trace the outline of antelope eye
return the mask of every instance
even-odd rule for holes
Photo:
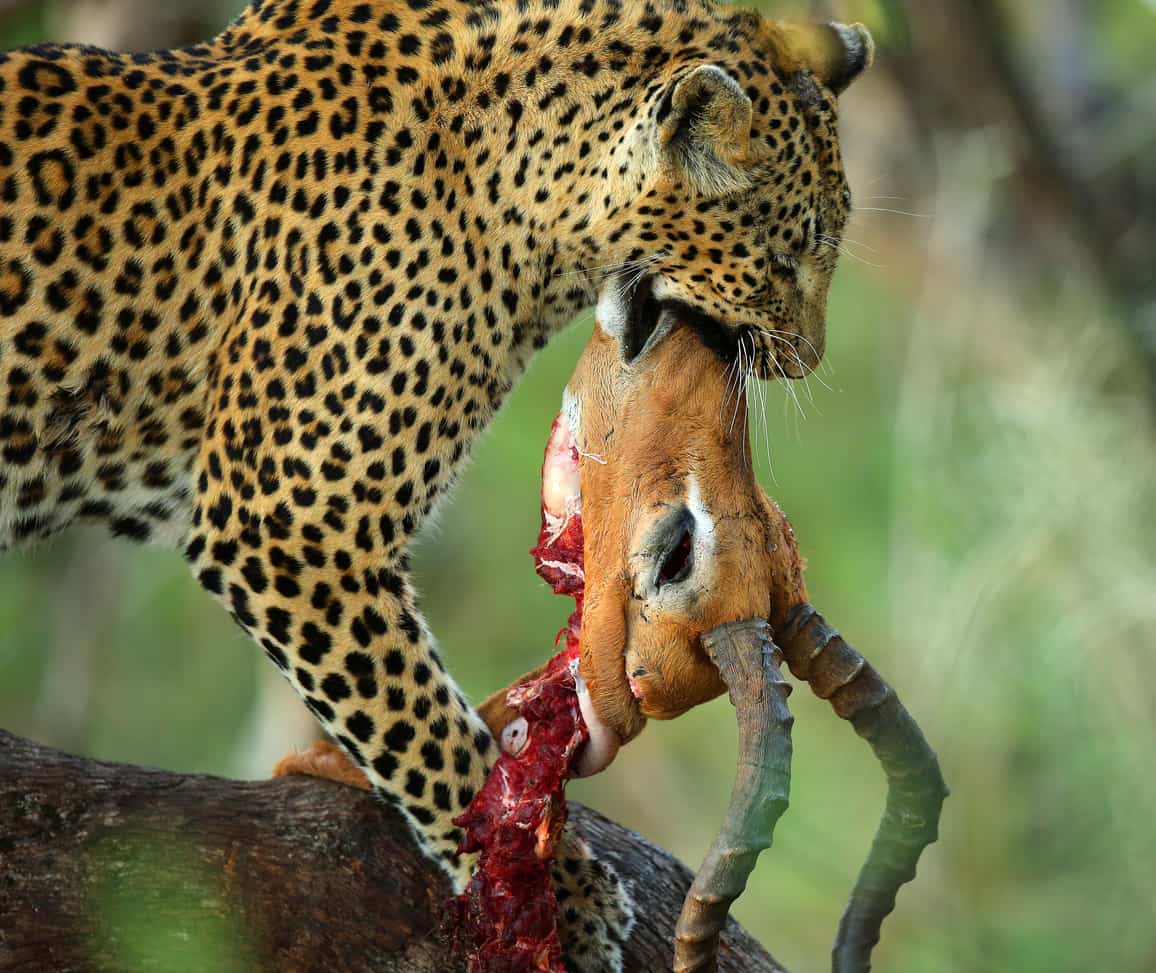
[[[659,589],[669,584],[674,584],[685,580],[689,575],[693,565],[693,534],[688,524],[683,530],[675,545],[666,555],[660,564],[657,579]]]
[[[642,584],[652,594],[661,592],[665,587],[685,581],[695,568],[695,536],[696,522],[688,507],[677,505],[654,524],[638,552],[641,559],[647,566]]]

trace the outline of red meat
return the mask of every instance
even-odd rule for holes
[[[507,700],[527,722],[527,742],[517,756],[503,753],[466,811],[454,822],[465,830],[459,853],[479,852],[479,861],[467,890],[452,903],[472,973],[564,973],[556,925],[557,910],[550,870],[567,812],[564,789],[578,754],[589,735],[580,711],[575,685],[580,639],[584,588],[583,545],[577,449],[565,418],[560,415],[553,424],[543,466],[541,527],[536,547],[531,551],[538,574],[558,593],[573,596],[577,606],[554,643],[565,642],[540,677],[511,690]]]

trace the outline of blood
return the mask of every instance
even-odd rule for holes
[[[566,419],[560,414],[552,426],[543,464],[541,522],[537,545],[531,550],[537,572],[557,593],[574,597],[576,606],[554,643],[563,645],[539,677],[512,689],[506,700],[527,722],[527,742],[518,755],[503,753],[468,808],[454,823],[465,831],[458,853],[479,853],[478,865],[465,892],[450,903],[464,950],[468,952],[471,973],[565,973],[557,931],[557,907],[551,873],[559,836],[568,816],[564,789],[579,752],[589,735],[580,712],[575,686],[584,593],[583,546],[578,451]]]

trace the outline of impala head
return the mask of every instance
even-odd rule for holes
[[[564,411],[579,449],[585,573],[581,668],[598,718],[624,741],[639,733],[645,717],[668,719],[723,692],[725,688],[699,641],[700,634],[728,621],[773,616],[784,599],[796,599],[803,586],[793,536],[777,507],[761,490],[752,472],[744,389],[735,382],[735,370],[689,326],[677,322],[663,339],[629,362],[621,355],[619,342],[597,326],[568,386]]]
[[[622,261],[622,271],[604,280],[598,295],[598,318],[630,358],[663,323],[664,310],[711,323],[733,359],[742,345],[751,372],[761,378],[802,377],[816,367],[824,352],[827,294],[851,203],[837,137],[836,97],[871,63],[872,39],[861,25],[788,25],[720,6],[714,23],[674,57],[652,87],[648,103],[613,151],[607,171],[616,183],[606,225],[592,227],[594,237],[613,242],[598,253],[603,265]]]

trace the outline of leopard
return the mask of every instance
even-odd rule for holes
[[[862,25],[784,23],[709,0],[253,0],[214,39],[178,49],[127,54],[49,42],[0,54],[0,553],[42,541],[77,523],[101,523],[116,536],[180,550],[197,581],[271,659],[327,732],[461,889],[470,872],[454,819],[469,805],[501,749],[494,732],[453,681],[421,612],[409,569],[410,548],[537,349],[589,307],[629,363],[661,335],[663,317],[677,311],[760,379],[805,377],[823,358],[828,290],[852,204],[838,144],[838,98],[872,61],[873,41]],[[625,884],[577,842],[557,870],[569,969],[617,971],[631,913]]]

